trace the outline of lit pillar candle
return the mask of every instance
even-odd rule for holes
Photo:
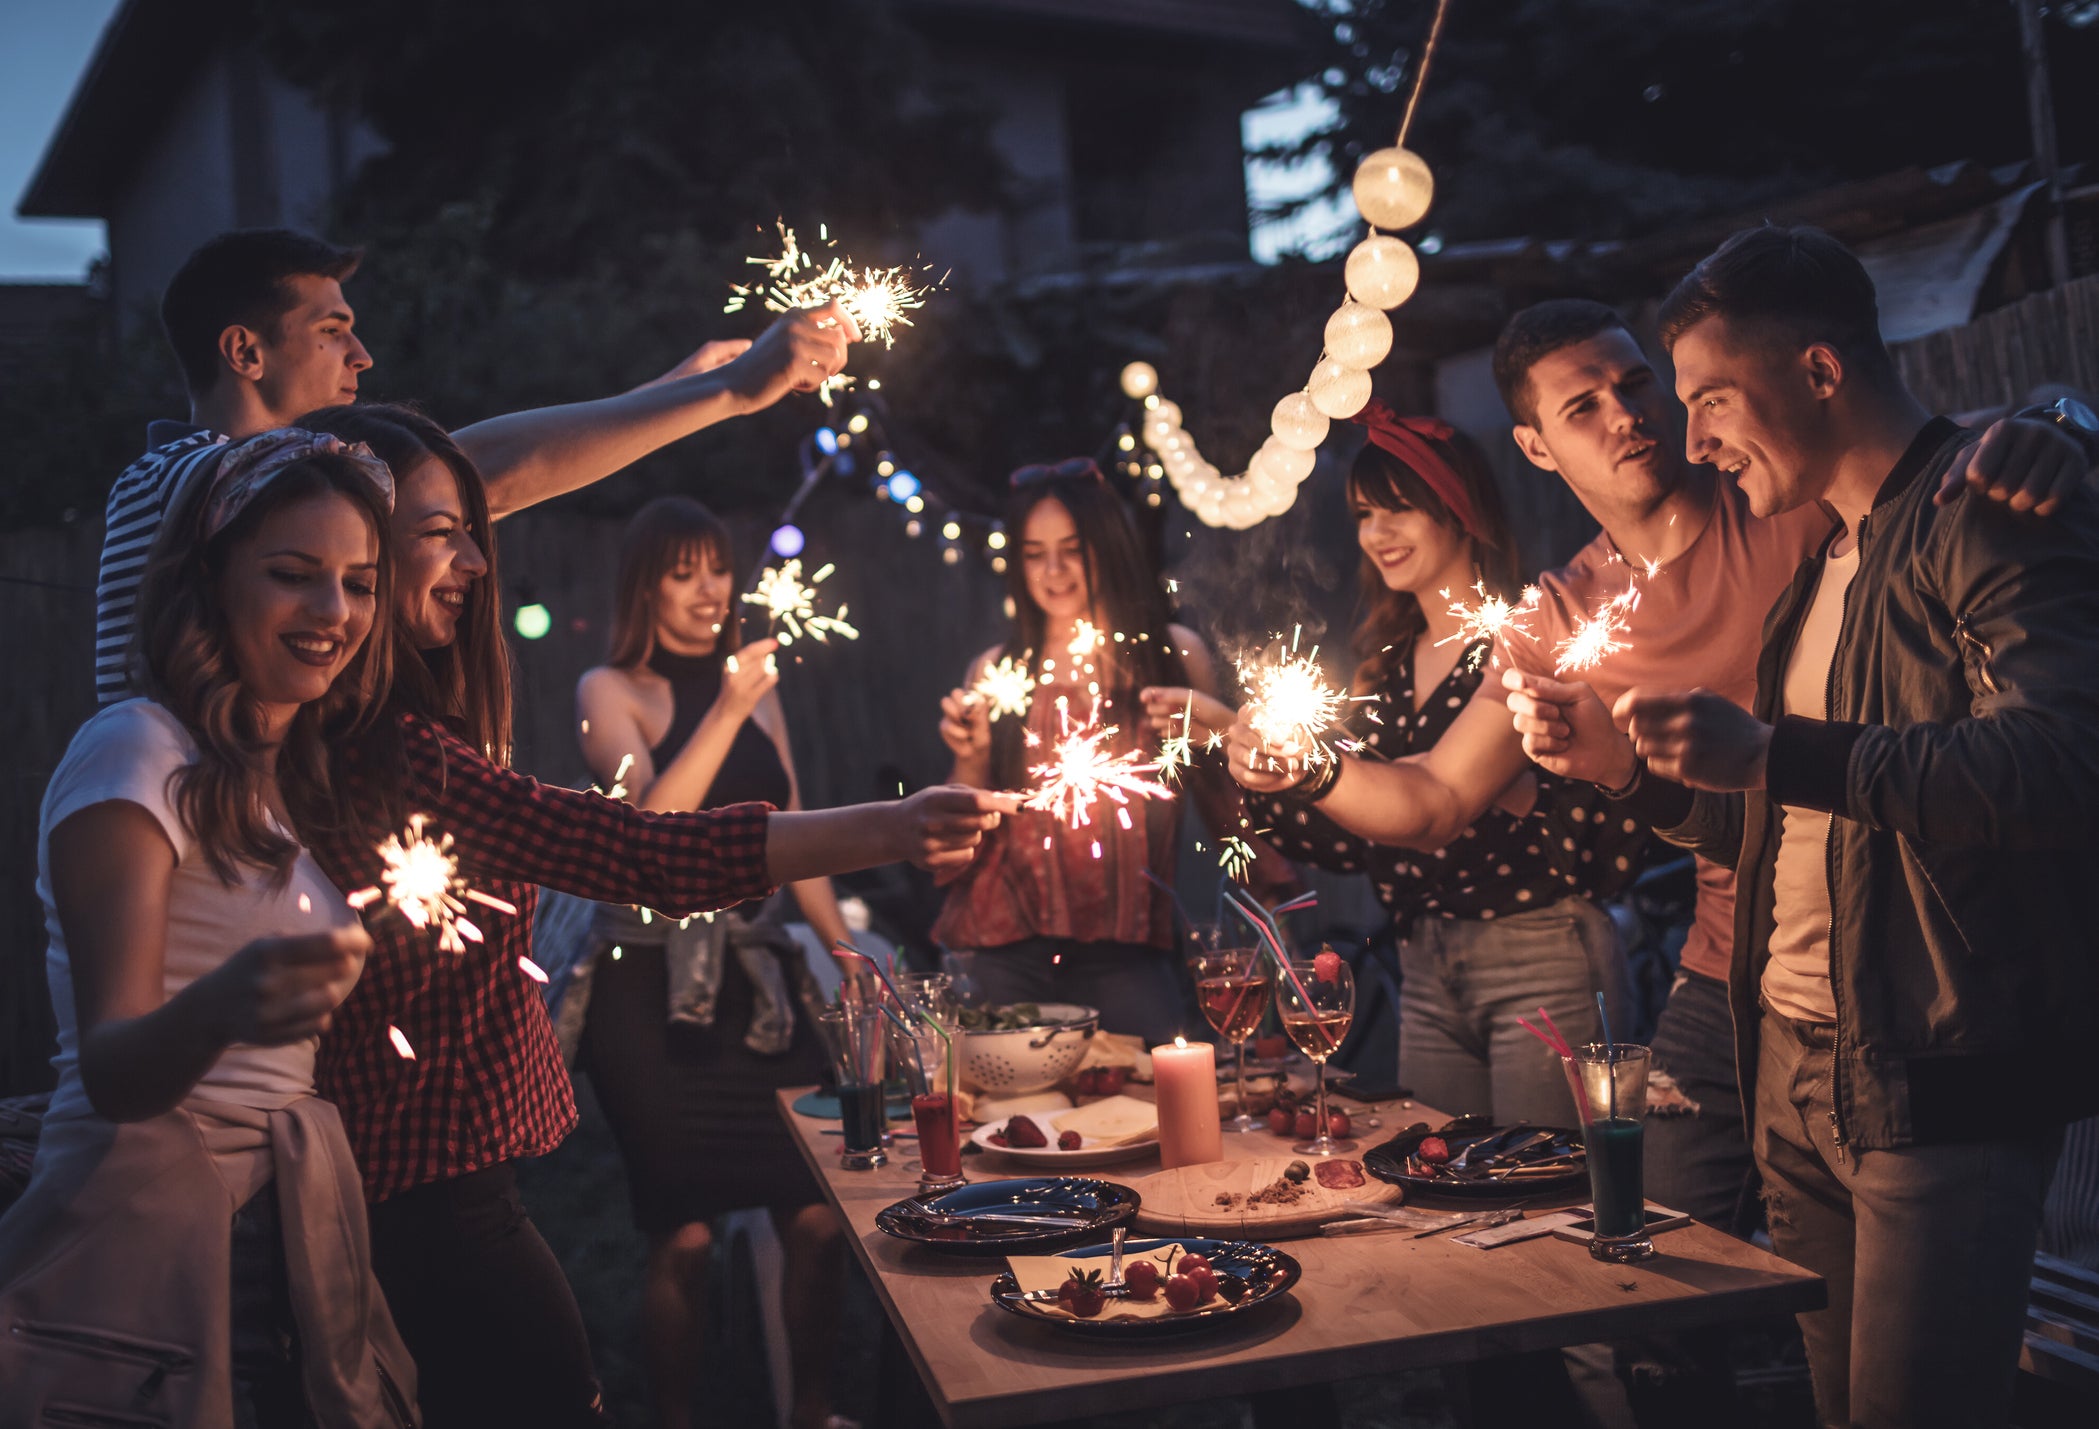
[[[1214,1050],[1208,1043],[1191,1044],[1178,1036],[1173,1044],[1152,1048],[1162,1166],[1169,1168],[1222,1160],[1222,1148]]]

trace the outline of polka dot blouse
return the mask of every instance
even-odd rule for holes
[[[1491,808],[1449,846],[1431,853],[1370,843],[1336,826],[1308,802],[1289,796],[1247,795],[1252,824],[1285,856],[1332,871],[1368,874],[1381,903],[1403,925],[1423,916],[1491,920],[1546,906],[1570,895],[1605,898],[1630,882],[1647,830],[1616,810],[1587,782],[1563,780],[1532,766],[1540,788],[1532,813],[1519,817]],[[1487,646],[1472,645],[1417,711],[1411,657],[1395,664],[1385,686],[1372,700],[1355,703],[1344,731],[1359,758],[1387,760],[1427,752],[1450,727],[1481,681]]]

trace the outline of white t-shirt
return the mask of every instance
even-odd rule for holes
[[[1774,871],[1775,926],[1760,991],[1775,1010],[1799,1022],[1832,1023],[1837,1019],[1829,963],[1830,892],[1827,874],[1828,843],[1833,816],[1820,810],[1781,806],[1781,840]],[[1782,709],[1785,714],[1820,720],[1827,718],[1827,684],[1848,588],[1859,567],[1859,549],[1855,541],[1844,555],[1828,555],[1783,675]]]
[[[196,747],[175,717],[152,700],[132,699],[106,707],[79,729],[47,788],[41,809],[38,851],[38,891],[44,906],[48,936],[47,973],[60,1044],[54,1063],[59,1075],[48,1117],[95,1116],[78,1075],[78,1022],[69,957],[51,891],[49,855],[50,832],[72,814],[116,799],[140,806],[158,822],[178,856],[169,891],[163,994],[170,998],[256,938],[343,925],[355,919],[339,892],[302,849],[284,886],[273,887],[266,872],[250,869],[241,883],[225,885],[205,862],[171,799],[170,777],[193,761]],[[230,1045],[200,1078],[195,1092],[229,1103],[268,1109],[312,1092],[316,1038],[278,1047]]]

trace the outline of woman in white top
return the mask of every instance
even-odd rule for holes
[[[414,1372],[370,1274],[362,1195],[334,1107],[312,1095],[315,1040],[359,974],[370,937],[289,833],[295,818],[331,818],[325,745],[363,722],[387,680],[385,544],[392,478],[368,451],[305,432],[272,432],[234,446],[181,497],[149,559],[140,592],[134,681],[148,696],[105,708],[79,730],[46,793],[40,823],[39,882],[49,934],[48,975],[59,1031],[58,1078],[28,1191],[0,1222],[0,1371],[10,1422],[385,1425],[414,1424]]]

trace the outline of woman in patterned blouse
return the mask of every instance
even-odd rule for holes
[[[1593,900],[1625,883],[1642,833],[1608,821],[1592,788],[1531,770],[1512,783],[1495,805],[1446,849],[1416,850],[1371,844],[1331,824],[1316,808],[1328,763],[1282,796],[1247,795],[1252,824],[1284,855],[1337,872],[1365,872],[1401,934],[1400,1077],[1424,1102],[1453,1113],[1487,1113],[1500,1122],[1565,1123],[1572,1109],[1557,1061],[1515,1021],[1543,1005],[1569,1034],[1584,1038],[1596,1025],[1595,992],[1603,991],[1616,1016],[1626,989],[1623,953],[1613,925]],[[1363,757],[1401,758],[1432,747],[1478,687],[1490,652],[1489,640],[1467,642],[1455,604],[1489,595],[1518,599],[1515,548],[1490,470],[1474,443],[1438,420],[1401,418],[1376,401],[1357,418],[1371,433],[1349,474],[1348,499],[1363,554],[1360,612],[1353,636],[1355,703],[1341,738]],[[1162,726],[1188,709],[1187,690],[1147,690],[1147,711]],[[1191,715],[1197,735],[1231,727],[1234,712],[1197,694]]]

